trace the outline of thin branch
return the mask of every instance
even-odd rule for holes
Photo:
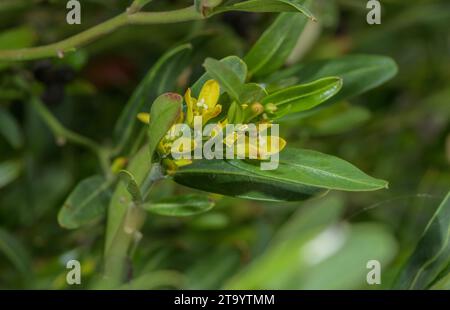
[[[35,47],[12,50],[0,50],[0,61],[21,61],[52,57],[64,57],[65,53],[72,52],[85,45],[116,30],[122,26],[136,24],[162,24],[182,22],[202,19],[203,17],[196,11],[194,6],[181,9],[163,12],[138,12],[133,14],[127,13],[123,13],[91,28],[73,36],[56,43]]]
[[[36,110],[39,115],[42,119],[48,126],[54,135],[58,143],[63,143],[67,141],[77,144],[86,148],[93,152],[98,158],[100,162],[102,168],[107,175],[109,175],[109,160],[107,151],[94,141],[90,139],[72,131],[63,126],[53,115],[41,101],[35,97],[31,97],[31,103]]]

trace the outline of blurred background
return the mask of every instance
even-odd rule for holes
[[[142,281],[135,288],[264,288],[327,289],[390,288],[400,267],[414,248],[427,223],[450,188],[450,9],[448,0],[383,0],[382,25],[367,25],[366,20],[366,0],[316,0],[313,11],[319,18],[319,23],[309,23],[290,59],[289,64],[350,54],[379,54],[392,57],[399,66],[399,75],[382,86],[346,102],[340,102],[307,118],[287,121],[281,125],[282,134],[290,144],[338,156],[354,164],[369,174],[390,181],[390,189],[367,193],[331,193],[323,198],[297,203],[267,204],[213,195],[218,204],[211,212],[185,219],[150,216],[143,230],[144,237],[135,254],[133,273]],[[97,158],[84,149],[55,139],[28,101],[30,91],[40,91],[42,101],[67,128],[105,144],[110,143],[114,124],[132,92],[146,72],[164,52],[183,42],[193,41],[195,49],[191,65],[192,81],[202,73],[201,65],[205,57],[221,58],[230,55],[243,56],[274,18],[276,14],[232,13],[212,17],[208,20],[180,24],[125,27],[62,59],[48,59],[17,63],[0,63],[0,289],[38,289],[92,288],[101,271],[105,227],[96,223],[79,230],[65,230],[57,224],[57,213],[68,194],[78,181],[99,171]],[[1,0],[0,5],[0,50],[51,43],[93,26],[124,11],[130,0],[82,0],[82,25],[66,25],[66,1]],[[372,254],[383,262],[383,281],[381,286],[369,287],[365,281],[366,266],[354,267],[357,260]],[[81,286],[71,287],[66,284],[65,261],[73,258],[81,261],[83,280]],[[157,11],[185,7],[193,2],[180,0],[166,1],[156,0],[146,9]],[[190,190],[165,180],[154,189],[155,194],[172,195]],[[182,92],[190,83],[181,79],[178,90]],[[293,254],[302,252],[303,259],[299,262]],[[339,246],[345,236],[345,246]]]

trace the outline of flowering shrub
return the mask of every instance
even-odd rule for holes
[[[64,84],[74,78],[42,64],[35,71],[35,77],[16,81],[34,112],[50,129],[59,145],[73,143],[89,151],[98,160],[97,171],[72,187],[57,214],[59,226],[71,230],[84,229],[98,223],[104,223],[105,241],[101,266],[90,286],[94,288],[141,288],[141,271],[134,273],[133,259],[144,234],[144,225],[147,219],[179,220],[199,218],[198,228],[205,224],[200,220],[211,214],[208,224],[220,225],[225,221],[214,213],[224,199],[235,198],[264,204],[263,208],[298,202],[303,206],[314,202],[313,206],[275,235],[283,241],[267,248],[267,255],[253,263],[235,278],[228,279],[224,288],[291,288],[293,274],[284,266],[294,266],[299,273],[328,262],[325,258],[345,246],[357,248],[355,262],[367,261],[377,254],[382,262],[392,260],[395,247],[391,235],[383,229],[366,224],[356,224],[349,228],[335,223],[342,209],[341,196],[329,192],[366,192],[388,189],[388,182],[377,177],[383,177],[383,169],[376,170],[350,163],[363,156],[364,148],[346,141],[340,142],[343,148],[352,146],[349,161],[334,156],[337,152],[303,143],[302,133],[313,128],[322,134],[349,128],[368,117],[365,109],[348,106],[347,101],[388,81],[397,73],[397,66],[391,58],[377,55],[350,55],[315,61],[298,61],[298,46],[306,43],[303,34],[311,34],[323,16],[314,17],[313,1],[293,0],[255,0],[241,1],[197,0],[189,7],[171,11],[143,12],[150,0],[135,0],[123,13],[95,27],[60,42],[39,47],[0,48],[0,69],[11,62],[52,57],[77,64],[76,51],[93,40],[130,24],[163,24],[204,20],[228,12],[265,12],[279,14],[244,55],[231,52],[224,57],[202,50],[203,38],[212,34],[202,33],[167,51],[155,61],[122,110],[110,135],[101,143],[66,128],[51,112],[52,91],[62,96]],[[446,281],[442,266],[437,260],[432,274],[418,272],[414,278],[407,269],[427,262],[426,240],[433,237],[433,230],[448,205],[448,195],[423,236],[421,247],[415,252],[398,279],[397,287],[425,287]],[[246,249],[232,231],[222,241],[232,243],[244,254]],[[4,180],[13,179],[14,162],[8,162]],[[0,109],[0,127],[14,122]],[[223,257],[219,250],[206,259],[215,262]],[[238,212],[253,212],[250,203],[239,207]],[[327,254],[320,253],[315,242],[327,245]],[[173,285],[168,279],[179,279],[168,271],[162,277]],[[90,88],[80,83],[74,85],[89,94]],[[104,76],[98,84],[99,89],[110,81]],[[352,258],[340,258],[341,263],[353,264]],[[272,234],[270,230],[260,229],[257,234]],[[313,284],[298,284],[302,288],[315,288]],[[287,238],[292,234],[299,234],[303,239]],[[247,236],[245,228],[239,227],[241,235]],[[20,144],[12,134],[7,139]],[[280,283],[273,279],[273,274],[279,275]],[[231,255],[223,258],[235,262]],[[206,273],[200,268],[193,273]],[[172,186],[170,191],[165,191],[165,186]],[[321,140],[320,134],[311,139]],[[139,255],[146,256],[145,248]],[[199,57],[203,65],[196,64]],[[372,176],[363,171],[372,171]]]

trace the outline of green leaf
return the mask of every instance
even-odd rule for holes
[[[342,86],[342,79],[335,77],[328,77],[306,84],[301,84],[283,89],[271,94],[263,99],[262,104],[265,105],[271,103],[276,105],[277,107],[281,108],[291,105],[289,113],[294,113],[308,110],[324,102],[338,93]]]
[[[215,193],[249,199],[265,201],[296,201],[308,199],[314,196],[324,194],[325,190],[315,187],[304,185],[297,182],[290,182],[277,178],[277,170],[271,171],[265,171],[265,173],[255,173],[249,169],[241,169],[235,164],[231,164],[231,161],[219,160],[198,160],[189,165],[181,168],[175,173],[174,178],[175,182],[193,188]],[[254,167],[259,170],[259,165]]]
[[[31,260],[29,254],[24,247],[16,237],[5,230],[0,228],[0,253],[3,253],[21,274],[27,277],[31,274]]]
[[[0,50],[17,49],[26,48],[32,46],[36,40],[37,37],[32,27],[21,26],[23,27],[20,27],[5,31],[0,33]],[[6,62],[0,62],[0,70],[10,65]]]
[[[150,117],[151,117],[148,130],[149,136],[149,153],[151,159],[156,149],[158,144],[178,118],[181,112],[183,99],[179,94],[173,93],[165,93],[157,98],[154,102],[151,108],[150,113]]]
[[[76,229],[84,225],[88,224],[105,216],[107,206],[111,197],[111,181],[105,180],[103,176],[95,175],[81,181],[70,194],[64,203],[58,214],[58,221],[61,226],[68,229]]]
[[[124,290],[146,290],[171,287],[180,288],[184,278],[182,274],[178,272],[170,270],[159,270],[153,272],[147,273],[139,276],[127,283],[122,285],[117,289]]]
[[[351,55],[329,60],[321,60],[306,64],[298,65],[293,67],[276,73],[269,77],[267,82],[278,81],[295,76],[301,83],[305,83],[329,76],[339,76],[343,81],[343,86],[341,90],[338,94],[327,101],[326,105],[336,102],[351,98],[376,87],[386,82],[396,75],[397,71],[396,63],[389,57],[369,55]]]
[[[261,170],[259,166],[242,160],[229,160],[230,164],[255,175],[291,184],[298,184],[332,190],[353,191],[369,191],[387,188],[388,184],[386,181],[373,178],[349,163],[337,157],[310,150],[287,148],[280,153],[279,166],[276,170]]]
[[[414,251],[402,269],[396,283],[395,288],[400,289],[425,289],[429,287],[438,276],[450,263],[450,191],[444,199],[436,211],[427,225],[423,234]]]
[[[7,141],[11,144],[12,147],[16,149],[20,148],[23,144],[23,136],[19,126],[15,118],[10,115],[7,110],[0,107],[0,135],[3,135]]]
[[[148,211],[159,215],[170,216],[189,216],[198,214],[206,212],[213,208],[214,202],[204,195],[192,194],[191,195],[177,196],[160,200],[156,202],[150,202],[141,206]]]
[[[224,63],[217,60],[210,58],[206,58],[204,65],[206,71],[212,78],[219,82],[220,86],[234,99],[239,101],[240,95],[242,91],[243,84],[238,75]]]
[[[226,65],[230,70],[234,72],[241,82],[244,83],[247,77],[247,66],[243,60],[236,56],[229,56],[220,60],[220,62]],[[193,96],[198,97],[199,94],[203,85],[207,80],[212,79],[212,76],[206,72],[193,84],[192,89],[191,87]],[[220,90],[223,92],[223,89]]]
[[[253,46],[244,59],[248,67],[250,76],[265,76],[275,71],[283,65],[295,46],[301,33],[302,33],[306,24],[307,20],[304,16],[293,13],[281,13],[273,23],[263,34]]]
[[[345,226],[330,229],[326,231],[307,244],[305,249],[310,255],[306,254],[312,264],[301,277],[303,281],[296,288],[304,290],[325,289],[331,290],[342,289],[369,289],[374,286],[367,285],[367,277],[369,270],[367,267],[367,263],[372,260],[378,261],[382,267],[388,266],[396,254],[397,246],[394,236],[386,228],[381,225],[369,223],[359,223],[351,226],[349,229]],[[334,247],[333,241],[340,243],[338,240],[340,234],[344,235],[345,241],[336,251],[333,255],[328,258],[317,257],[321,250],[314,252],[310,252],[319,247]]]
[[[333,193],[335,194],[330,193],[330,194],[320,199],[313,199],[303,203],[302,207],[291,216],[288,221],[279,228],[271,242],[273,244],[291,239],[293,236],[309,234],[313,232],[319,233],[331,225],[335,224],[339,219],[341,217],[344,210],[344,202],[340,194]]]
[[[11,160],[9,161],[1,162],[0,165],[0,189],[5,186],[12,182],[19,177],[22,170],[22,166],[21,162],[15,160]]]
[[[20,27],[5,31],[0,33],[0,50],[25,48],[32,46],[36,38],[36,35],[34,31],[31,27],[27,27],[23,26],[25,27]]]
[[[437,290],[450,290],[450,265],[442,272],[441,273],[433,284],[430,289]]]
[[[349,191],[368,191],[386,188],[389,183],[369,176],[347,162],[339,158],[314,151],[298,149],[286,149],[280,153],[279,167],[274,170],[261,170],[260,161],[228,160],[201,160],[180,169],[175,174],[174,179],[177,183],[194,188],[216,193],[249,199],[271,201],[288,201],[303,200],[313,196],[323,194],[327,189]]]
[[[142,197],[141,192],[134,177],[129,171],[125,170],[120,170],[119,175],[121,179],[126,185],[127,190],[131,196],[133,201],[137,203],[141,203],[142,201]]]
[[[242,124],[244,119],[244,113],[243,109],[240,104],[236,103],[236,101],[233,101],[228,110],[227,115],[227,119],[230,124]]]
[[[123,182],[119,182],[116,187],[108,207],[107,230],[106,234],[105,257],[111,257],[112,247],[115,239],[120,239],[118,236],[125,234],[121,228],[128,209],[132,202],[132,198],[127,189],[127,187]],[[127,169],[133,176],[137,184],[141,185],[144,180],[149,173],[151,168],[151,159],[148,152],[148,146],[144,146],[136,153],[134,157],[130,159]]]
[[[175,87],[177,78],[187,64],[192,47],[189,43],[178,47],[164,54],[148,72],[145,77],[133,93],[118,120],[114,130],[116,153],[121,153],[126,146],[136,135],[136,130],[142,126],[137,120],[136,117],[139,112],[148,112],[153,101],[162,93],[175,90]]]
[[[323,135],[332,135],[344,133],[361,125],[365,122],[370,119],[371,115],[370,110],[361,106],[354,106],[350,105],[346,102],[340,102],[342,103],[337,103],[310,116],[305,119],[303,125],[306,125],[308,130],[314,135],[322,136]]]
[[[396,246],[395,241],[391,234],[382,227],[371,224],[358,224],[350,227],[343,225],[333,225],[321,231],[317,231],[317,227],[312,227],[297,234],[293,234],[289,239],[274,243],[259,257],[240,273],[229,281],[224,288],[228,289],[358,289],[366,286],[367,262],[374,259],[379,261],[383,266],[389,262],[395,254]]]
[[[303,4],[306,1],[300,0],[249,0],[247,1],[243,1],[230,5],[221,6],[214,10],[213,11],[214,14],[230,11],[260,12],[299,12],[310,18],[316,20],[312,14]]]
[[[248,104],[256,102],[261,102],[263,98],[267,96],[268,94],[265,89],[264,87],[259,84],[255,83],[246,83],[248,84],[244,84],[242,89],[242,93],[240,97],[241,103],[246,104]]]

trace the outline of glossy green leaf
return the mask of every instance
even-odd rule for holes
[[[369,191],[387,188],[388,184],[386,181],[374,178],[366,174],[354,166],[342,159],[315,151],[302,149],[287,148],[280,153],[279,165],[277,169],[265,171],[260,169],[259,165],[252,164],[246,161],[238,160],[229,160],[230,164],[252,174],[291,184],[299,184],[326,189],[348,191]]]
[[[438,276],[450,263],[450,191],[437,209],[426,227],[424,232],[414,251],[402,269],[396,283],[395,288],[400,289],[425,289],[429,287]]]
[[[301,83],[305,83],[329,76],[339,76],[343,81],[343,86],[340,92],[326,102],[329,104],[351,98],[376,87],[384,83],[394,77],[397,72],[397,65],[391,58],[382,56],[366,55],[350,55],[335,59],[327,60],[321,60],[295,66],[276,73],[269,78],[268,82],[281,80],[295,76]]]
[[[249,169],[241,169],[235,164],[231,164],[231,161],[219,160],[199,160],[178,170],[174,176],[174,180],[178,183],[189,187],[220,194],[248,199],[267,201],[295,201],[304,200],[314,196],[323,194],[327,191],[316,187],[309,186],[296,182],[290,182],[277,178],[277,170],[267,171],[261,174],[255,173]],[[255,166],[255,169],[259,169],[259,166]]]
[[[118,120],[114,130],[116,152],[121,153],[123,149],[136,135],[136,131],[141,125],[136,118],[138,112],[148,112],[154,100],[160,95],[165,92],[174,91],[177,78],[187,64],[188,57],[192,49],[191,44],[184,44],[164,54],[152,68],[148,72],[145,77],[133,93]]]
[[[234,72],[241,82],[244,83],[247,77],[247,66],[243,60],[236,56],[229,56],[220,60],[220,62],[226,65],[230,70]],[[191,87],[193,96],[198,97],[199,94],[204,83],[208,80],[214,78],[210,74],[206,72],[193,84],[192,89]],[[225,89],[220,89],[222,93]]]
[[[262,104],[265,105],[271,103],[282,109],[282,108],[290,105],[289,113],[294,113],[308,110],[326,101],[338,93],[342,86],[342,79],[335,77],[328,77],[306,84],[301,84],[283,89],[269,95],[262,100]]]
[[[0,162],[0,189],[5,186],[17,179],[19,177],[22,170],[22,166],[21,162],[13,160],[8,161]]]
[[[138,203],[142,202],[142,197],[141,192],[134,177],[129,171],[125,170],[120,170],[119,175],[121,179],[126,185],[127,190],[131,196],[133,201]]]
[[[259,12],[299,12],[312,19],[315,19],[311,12],[309,10],[304,4],[305,1],[301,0],[249,0],[235,3],[231,5],[227,5],[218,7],[217,9],[213,11],[214,14],[223,12],[232,11]]]
[[[241,92],[242,92],[243,84],[238,75],[224,63],[217,60],[211,58],[207,58],[204,63],[205,68],[207,73],[214,79],[219,82],[221,88],[231,96],[234,100],[239,100]]]
[[[306,24],[307,20],[304,16],[294,13],[281,13],[273,23],[263,34],[253,46],[244,59],[248,66],[250,76],[264,76],[275,71],[283,65],[295,46],[301,33],[302,33]]]
[[[170,216],[189,216],[198,214],[206,212],[213,208],[214,202],[204,195],[192,194],[191,195],[177,196],[160,200],[160,201],[146,203],[141,206],[148,211],[159,215]]]
[[[61,226],[68,229],[75,229],[92,222],[104,216],[111,196],[111,181],[106,180],[101,176],[96,175],[83,180],[78,184],[70,194],[64,203],[58,214],[58,221]]]
[[[159,142],[163,138],[180,115],[182,107],[183,98],[179,94],[173,93],[165,93],[157,98],[153,104],[150,111],[150,115],[151,117],[148,130],[149,136],[149,152],[151,158],[156,150]]]
[[[4,136],[6,140],[10,143],[10,145],[16,149],[20,148],[23,144],[23,136],[18,124],[14,117],[9,114],[6,110],[0,107],[0,135]]]

